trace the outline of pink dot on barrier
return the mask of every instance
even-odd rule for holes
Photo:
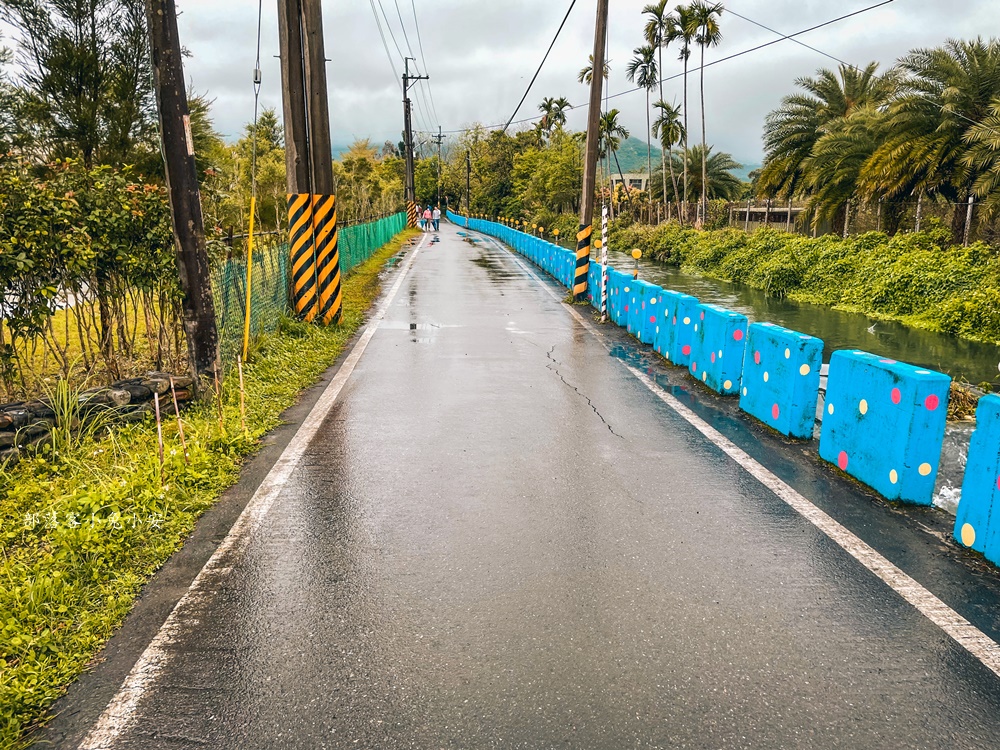
[[[925,400],[924,404],[927,409],[932,411],[937,409],[939,405],[939,399],[937,395],[931,393]]]
[[[710,356],[710,359],[713,364],[716,360],[716,356],[715,352],[712,352]]]
[[[754,358],[755,364],[760,364],[761,362],[761,356],[759,351],[754,352]]]
[[[655,324],[656,320],[655,316],[650,316],[650,322]]]
[[[697,372],[697,364],[696,362],[692,362],[691,364],[691,368],[692,372]]]
[[[675,315],[672,320],[672,324],[675,325],[677,324],[677,318]]]
[[[686,345],[682,347],[682,354],[686,356],[691,354],[691,347],[688,345]]]
[[[997,483],[997,487],[999,491],[1000,489],[1000,476],[998,476]]]
[[[733,338],[737,341],[741,341],[744,337],[744,333],[741,329],[737,329],[733,334]]]
[[[772,415],[773,419],[777,420],[779,417],[780,412],[779,405],[775,403],[772,407]]]
[[[882,359],[881,358],[880,363],[889,364],[896,364],[897,362],[896,360],[888,359]]]
[[[700,319],[703,320],[705,319],[705,313],[703,310],[700,314]]]
[[[846,471],[848,464],[848,457],[847,452],[841,451],[838,456],[838,461],[837,459],[838,466],[841,470]]]
[[[627,312],[629,311],[629,306],[626,304],[624,308],[624,311]]]
[[[893,388],[891,394],[891,400],[893,404],[899,404],[901,400],[901,393],[899,388]]]

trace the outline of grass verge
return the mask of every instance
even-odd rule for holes
[[[247,432],[240,427],[238,383],[231,377],[223,389],[224,432],[215,405],[197,405],[182,415],[190,465],[185,464],[175,419],[164,421],[166,464],[161,477],[157,455],[156,427],[150,423],[123,426],[101,440],[86,439],[61,452],[25,460],[9,471],[0,473],[0,747],[19,748],[30,744],[29,733],[46,719],[48,708],[80,674],[122,622],[143,585],[188,536],[200,515],[237,479],[242,461],[257,449],[261,437],[280,423],[280,414],[328,368],[363,322],[367,311],[380,292],[379,272],[413,231],[398,236],[357,269],[344,282],[344,321],[334,329],[284,321],[277,333],[257,341],[246,368]]]

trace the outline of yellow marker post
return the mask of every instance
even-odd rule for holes
[[[246,273],[245,315],[243,337],[242,360],[246,360],[248,350],[251,322],[252,282],[253,241],[254,237],[256,196],[251,196],[249,230],[247,245]]]
[[[545,233],[545,231],[544,226],[539,226],[538,229],[539,236],[544,239]]]
[[[638,262],[642,255],[641,249],[636,248],[631,251],[631,255],[635,260],[635,264],[633,278],[638,280],[638,274],[639,266]]]

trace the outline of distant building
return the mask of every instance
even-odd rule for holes
[[[626,185],[630,190],[633,189],[643,191],[647,191],[650,181],[650,176],[646,173],[624,173],[624,175],[618,174],[612,174],[612,184],[616,187],[620,184]],[[622,178],[624,176],[624,183]]]

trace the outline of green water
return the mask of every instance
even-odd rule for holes
[[[751,321],[767,321],[821,338],[825,342],[824,361],[828,361],[832,351],[840,349],[862,350],[919,366],[940,371],[975,384],[985,381],[992,382],[994,390],[1000,389],[1000,347],[970,341],[952,336],[909,327],[899,323],[878,321],[862,314],[839,311],[824,305],[816,305],[769,297],[762,292],[745,286],[694,275],[657,262],[643,259],[639,261],[640,279],[666,288],[693,295],[703,302],[715,304],[747,315]],[[634,260],[621,253],[612,253],[611,264],[620,271],[634,269]]]

